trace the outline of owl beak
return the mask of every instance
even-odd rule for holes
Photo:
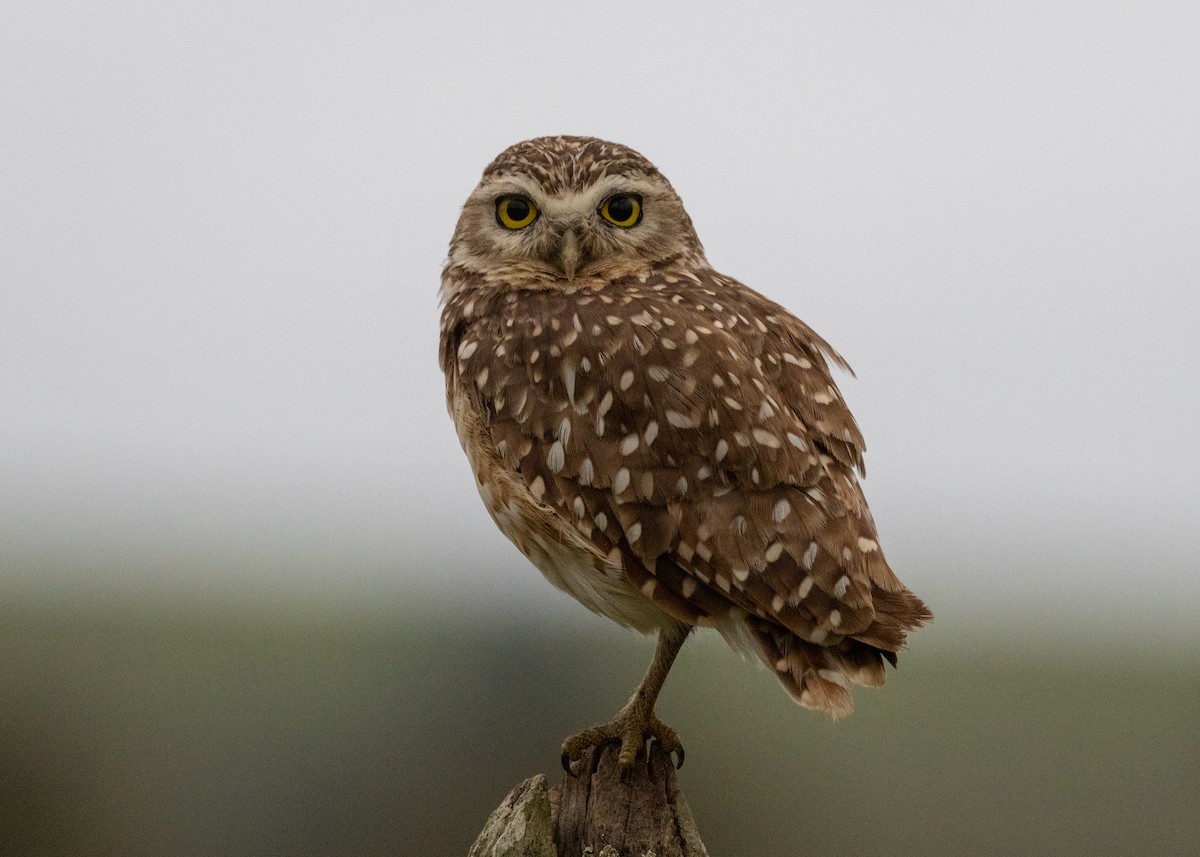
[[[580,261],[580,251],[578,239],[574,230],[569,229],[563,234],[559,248],[558,259],[560,268],[569,282],[573,279]]]

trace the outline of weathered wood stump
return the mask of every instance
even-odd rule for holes
[[[576,777],[565,776],[561,785],[548,790],[545,775],[538,775],[518,785],[490,816],[468,857],[685,857],[707,857],[691,813],[679,789],[671,759],[652,742],[648,765],[642,756],[622,780],[617,764],[618,744],[608,744],[588,750],[575,767]]]

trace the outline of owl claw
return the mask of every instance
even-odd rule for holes
[[[684,748],[676,732],[651,714],[651,722],[649,726],[648,733],[661,747],[671,760],[676,770],[682,768],[685,756]]]
[[[685,752],[681,743],[677,748],[669,754],[676,769],[677,770],[681,769],[684,763],[685,756]]]
[[[576,775],[571,765],[581,758],[586,749],[607,742],[619,742],[618,765],[623,775],[633,768],[638,755],[648,756],[645,745],[648,739],[656,741],[668,755],[676,769],[682,768],[684,758],[684,749],[676,733],[653,714],[639,716],[633,712],[623,711],[612,722],[590,728],[566,739],[563,744],[561,759],[564,770],[572,776]]]

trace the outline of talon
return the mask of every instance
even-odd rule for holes
[[[682,766],[684,757],[682,746],[675,732],[660,721],[654,714],[627,707],[610,723],[590,728],[566,739],[562,747],[562,763],[564,771],[572,776],[576,776],[571,766],[574,761],[578,761],[588,747],[594,747],[606,742],[618,742],[620,747],[616,758],[622,781],[634,767],[639,755],[649,764],[649,741],[656,741],[670,759],[676,770]]]

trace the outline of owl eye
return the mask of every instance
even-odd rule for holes
[[[538,216],[538,211],[532,200],[522,196],[512,195],[500,197],[496,202],[496,213],[497,221],[507,229],[516,230],[529,226]]]
[[[641,197],[633,194],[615,194],[604,201],[599,210],[602,217],[610,223],[618,227],[627,228],[635,226],[640,222],[642,215]]]

